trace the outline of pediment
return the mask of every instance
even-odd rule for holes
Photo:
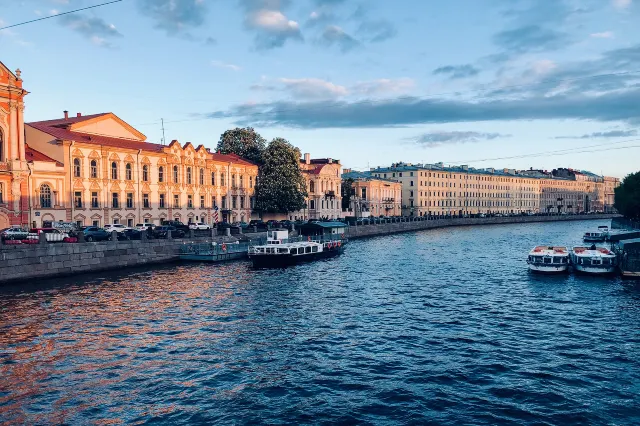
[[[139,141],[146,141],[146,136],[113,114],[111,113],[107,113],[88,120],[80,121],[71,126],[71,130],[77,132],[104,136],[117,138],[121,138]]]

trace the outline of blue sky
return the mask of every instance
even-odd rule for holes
[[[58,118],[65,109],[86,114],[111,111],[141,130],[153,143],[161,140],[160,118],[165,118],[166,138],[214,147],[223,131],[238,125],[255,127],[267,140],[281,135],[312,156],[340,158],[345,167],[364,169],[397,161],[463,163],[478,167],[541,168],[572,167],[621,177],[640,168],[640,110],[640,0],[198,0],[124,0],[118,3],[0,31],[0,60],[12,69],[20,68],[29,94],[26,115],[28,121]],[[100,3],[106,0],[2,0],[0,27]]]

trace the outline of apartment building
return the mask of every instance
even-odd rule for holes
[[[290,214],[290,219],[301,219],[305,220],[314,219],[335,219],[341,217],[341,206],[342,202],[341,191],[341,181],[342,167],[339,160],[328,158],[324,158],[312,159],[309,153],[305,153],[303,158],[300,161],[300,168],[307,184],[307,188],[308,196],[306,202],[306,208],[300,211]]]
[[[376,217],[381,216],[399,216],[402,212],[402,184],[396,181],[375,176],[370,172],[360,172],[349,169],[345,169],[342,175],[342,180],[353,179],[352,189],[355,195],[351,197],[349,209],[343,212],[346,216],[367,217],[372,216]]]

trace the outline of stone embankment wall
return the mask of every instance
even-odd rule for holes
[[[437,228],[457,226],[492,225],[519,223],[548,222],[555,221],[598,220],[615,218],[620,216],[613,214],[599,214],[597,215],[579,215],[557,216],[528,216],[506,217],[472,218],[447,219],[416,221],[411,221],[396,223],[390,223],[370,225],[354,226],[349,227],[346,236],[351,239],[364,238],[406,232],[412,232]]]
[[[228,237],[164,240],[118,241],[84,243],[53,243],[34,245],[0,245],[0,284],[15,281],[33,281],[38,279],[138,266],[156,263],[164,263],[178,260],[181,245],[188,241],[199,242],[233,242],[238,240],[234,236]],[[587,215],[583,216],[564,216],[500,217],[477,219],[455,219],[424,221],[413,221],[349,227],[347,231],[347,237],[353,239],[424,230],[452,226],[460,226],[559,221],[594,219],[609,219],[618,215]],[[264,238],[266,233],[250,234],[250,238]]]

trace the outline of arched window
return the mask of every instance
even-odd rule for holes
[[[186,170],[187,178],[187,184],[192,184],[192,169],[191,167],[187,167],[187,172]]]
[[[231,175],[231,180],[230,182],[231,186],[235,188],[236,186],[236,175],[234,174]]]
[[[148,165],[143,165],[143,169],[142,173],[143,181],[148,182],[149,178],[148,171],[149,173],[149,169]]]
[[[40,204],[42,208],[51,208],[52,202],[52,192],[50,186],[46,184],[42,184],[40,187]]]
[[[74,177],[81,177],[81,163],[79,158],[74,158],[73,163]]]
[[[114,160],[111,165],[111,176],[113,180],[117,180],[118,178],[118,171],[117,164]]]
[[[215,172],[211,172],[211,185],[214,186],[215,186],[216,182],[215,176]]]
[[[91,160],[90,165],[90,174],[91,178],[96,179],[98,176],[98,172],[97,161],[95,160]]]
[[[220,185],[224,187],[225,185],[226,187],[225,182],[225,174],[223,173],[221,173],[220,178]]]
[[[179,181],[179,176],[178,167],[177,165],[173,167],[173,179],[174,183],[178,183]]]
[[[128,180],[132,180],[132,167],[131,163],[127,163],[125,167],[125,179]]]
[[[204,185],[204,169],[201,168],[200,170],[199,177],[199,181],[200,185]]]
[[[161,165],[158,170],[158,182],[161,183],[164,181],[164,169]]]
[[[314,193],[315,191],[315,185],[314,181],[310,181],[309,187],[309,191],[310,193]]]

